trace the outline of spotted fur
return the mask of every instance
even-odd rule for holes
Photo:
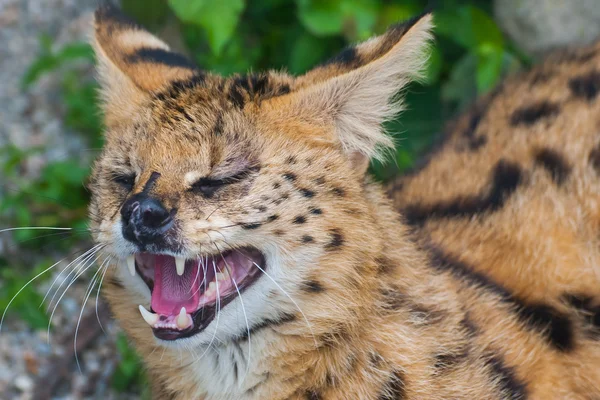
[[[432,17],[426,14],[351,48],[299,78],[275,71],[224,78],[199,70],[165,44],[109,7],[96,12],[96,46],[106,114],[106,144],[92,175],[91,225],[97,242],[107,245],[104,251],[119,260],[137,250],[120,235],[119,208],[131,195],[151,195],[175,213],[174,230],[152,246],[150,252],[169,246],[188,258],[250,245],[265,253],[267,274],[219,312],[219,319],[195,336],[171,342],[157,341],[137,312],[137,304],[149,304],[148,287],[117,261],[108,271],[105,294],[114,313],[143,358],[156,399],[585,399],[600,398],[600,293],[598,282],[600,163],[596,96],[600,63],[594,48],[557,55],[550,64],[508,81],[453,124],[443,143],[421,168],[398,179],[386,191],[365,174],[369,159],[381,157],[393,143],[382,129],[382,123],[402,108],[394,94],[423,70]],[[210,180],[227,180],[227,185],[214,189]]]

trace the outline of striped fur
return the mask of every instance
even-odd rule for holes
[[[367,162],[392,144],[379,125],[400,108],[391,101],[399,88],[420,75],[431,26],[430,14],[392,28],[385,34],[351,48],[299,78],[274,71],[223,78],[195,68],[184,57],[170,52],[168,46],[108,7],[96,13],[96,44],[107,118],[106,145],[92,173],[90,217],[96,242],[106,244],[106,252],[122,259],[133,250],[119,232],[119,209],[125,200],[137,192],[150,193],[176,213],[179,251],[190,256],[250,245],[266,254],[269,274],[220,311],[220,319],[193,337],[172,343],[158,342],[135,309],[149,302],[148,289],[119,262],[108,271],[105,294],[115,315],[143,357],[156,399],[591,399],[600,397],[600,335],[599,242],[600,142],[597,134],[600,57],[595,48],[566,52],[530,72],[508,81],[451,125],[442,144],[427,163],[389,185],[387,192],[365,174]],[[189,191],[194,182],[213,176],[227,176],[247,169],[243,180],[208,196]],[[125,176],[133,188],[118,184]]]

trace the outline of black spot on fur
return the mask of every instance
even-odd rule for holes
[[[304,224],[306,222],[306,218],[307,217],[299,215],[301,216],[296,216],[293,221],[294,224]]]
[[[309,189],[303,188],[299,189],[303,196],[307,198],[311,198],[315,196],[315,192]]]
[[[297,179],[295,174],[290,172],[291,173],[286,173],[282,176],[287,180],[293,182]]]
[[[273,234],[276,236],[284,236],[285,234],[285,232],[279,229],[275,229],[277,230],[273,230]]]
[[[589,161],[598,174],[600,174],[600,144],[593,149],[591,151],[589,155]]]
[[[430,246],[428,250],[431,260],[431,266],[435,269],[449,272],[459,280],[496,294],[502,302],[509,304],[519,320],[527,327],[540,333],[546,341],[559,351],[571,351],[574,347],[574,338],[573,325],[569,317],[553,307],[546,304],[528,303],[516,297],[505,288],[492,280],[487,276],[474,270],[470,266],[443,252],[434,246]]]
[[[557,104],[546,101],[542,101],[542,102],[534,104],[530,106],[523,107],[516,110],[512,114],[510,122],[512,126],[524,125],[525,126],[530,126],[542,119],[557,115],[559,111],[559,107]]]
[[[213,134],[218,137],[219,135],[220,137],[223,133],[223,116],[220,114],[219,113],[216,120],[212,130]]]
[[[325,184],[326,180],[325,181],[325,177],[318,177],[320,178],[316,178],[314,181],[316,184],[321,185]]]
[[[324,288],[322,284],[318,281],[314,279],[311,279],[304,282],[303,286],[303,290],[310,293],[320,293],[324,291]]]
[[[302,239],[302,243],[306,244],[311,243],[315,240],[314,239],[312,236],[308,235],[303,235],[301,241]]]
[[[383,357],[376,351],[370,351],[369,354],[369,364],[375,368],[379,368],[385,361]]]
[[[244,229],[249,230],[253,230],[258,228],[262,226],[262,224],[260,223],[245,223],[240,225]]]
[[[297,163],[297,161],[296,157],[292,156],[289,156],[286,160],[286,161],[288,164],[292,164],[292,165]]]
[[[281,186],[282,185],[278,182],[276,182],[273,184],[273,188],[275,189],[279,189]]]
[[[163,49],[142,47],[126,57],[126,62],[135,63],[152,63],[165,65],[176,68],[195,69],[195,65],[192,63],[185,57],[177,53],[172,52]]]
[[[406,389],[404,381],[404,377],[401,371],[395,370],[390,372],[390,377],[381,390],[377,400],[404,400],[406,393]]]
[[[344,241],[344,239],[342,234],[339,229],[335,228],[330,230],[330,241],[325,247],[330,250],[338,249],[339,248],[343,245]]]
[[[553,180],[557,185],[562,185],[568,177],[571,171],[571,167],[564,157],[561,154],[554,150],[546,148],[538,151],[535,155],[535,163],[546,169],[550,173]]]
[[[381,257],[376,259],[377,271],[380,274],[386,275],[391,273],[394,271],[396,267],[392,261],[387,258]]]
[[[313,207],[309,208],[310,213],[316,215],[321,215],[323,213],[321,209],[316,207]]]
[[[272,222],[278,219],[280,217],[276,214],[274,214],[272,215],[267,218],[267,222]]]
[[[590,101],[594,100],[597,96],[600,89],[600,73],[593,71],[588,74],[573,78],[569,81],[569,87],[572,92],[574,96]]]
[[[442,373],[454,368],[467,360],[469,353],[466,348],[458,348],[451,352],[447,352],[441,353],[434,355],[434,368],[438,371],[436,372]]]
[[[305,396],[307,400],[322,400],[322,396],[321,395],[318,391],[314,390],[310,390],[308,391],[307,391]]]
[[[500,160],[493,169],[491,180],[492,180],[491,187],[488,192],[478,195],[461,197],[453,200],[436,203],[427,206],[417,205],[409,205],[402,211],[406,222],[410,225],[420,225],[425,223],[429,219],[467,217],[486,212],[493,212],[503,207],[504,203],[516,190],[522,181],[522,173],[521,168],[517,165],[504,160]]]
[[[251,336],[255,334],[262,329],[279,326],[292,322],[296,320],[296,316],[293,314],[285,314],[275,319],[266,319],[250,327],[249,331]],[[247,329],[237,335],[237,341],[246,340],[248,337],[248,331]]]
[[[178,98],[181,94],[200,86],[204,85],[206,81],[206,74],[200,71],[196,71],[192,77],[188,79],[176,81],[170,84],[165,90],[160,92],[155,95],[155,98],[161,101],[165,101]]]
[[[384,310],[397,310],[406,306],[407,302],[405,295],[396,287],[385,287],[380,290],[381,296],[382,306]]]
[[[255,207],[257,211],[263,213],[261,212],[266,212],[268,207],[260,205],[262,206],[259,206]]]
[[[503,360],[499,355],[494,355],[486,359],[486,364],[489,368],[491,376],[498,384],[498,387],[501,391],[503,395],[502,398],[514,400],[523,400],[527,398],[527,389],[525,383],[518,378],[513,368],[506,365]]]
[[[332,191],[336,196],[343,197],[345,194],[345,190],[339,187],[334,187],[332,190]]]

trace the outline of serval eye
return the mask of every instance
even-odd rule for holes
[[[113,176],[112,180],[119,185],[124,188],[130,191],[132,190],[135,183],[135,174],[125,174],[120,173],[113,175]]]
[[[231,176],[222,178],[213,178],[205,177],[200,179],[193,184],[190,190],[200,194],[207,198],[211,197],[220,189],[228,185],[240,182],[247,178],[252,172],[257,171],[258,167],[252,167]]]

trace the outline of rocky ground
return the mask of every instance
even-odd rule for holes
[[[92,14],[98,0],[0,0],[0,148],[11,143],[23,148],[43,146],[45,151],[29,159],[24,169],[25,175],[34,176],[45,163],[51,160],[58,160],[84,152],[85,145],[80,137],[69,131],[63,122],[64,112],[61,108],[57,73],[49,73],[25,91],[21,86],[21,80],[24,72],[38,56],[41,35],[47,35],[56,49],[73,41],[85,41],[90,35]],[[62,300],[53,319],[50,338],[45,330],[33,330],[25,323],[14,317],[6,320],[0,333],[0,399],[117,399],[140,398],[135,394],[120,393],[111,388],[110,379],[118,362],[115,340],[119,328],[109,319],[105,304],[100,301],[96,317],[95,293],[88,303],[82,315],[76,348],[81,368],[80,373],[75,360],[74,335],[88,281],[83,280],[72,286]],[[7,235],[0,235],[0,253],[7,248]],[[45,293],[53,278],[44,285],[35,287],[41,294]],[[93,71],[88,68],[81,72],[90,75]],[[104,332],[97,321],[102,321]],[[2,189],[0,184],[0,202],[2,197]],[[0,229],[5,228],[0,220]]]

